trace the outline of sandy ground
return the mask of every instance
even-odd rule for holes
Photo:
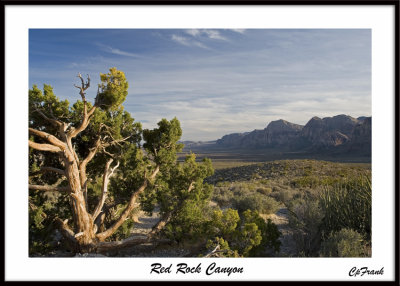
[[[293,231],[289,225],[289,213],[286,207],[284,207],[280,209],[276,212],[277,213],[266,216],[266,218],[270,218],[278,227],[278,229],[282,234],[280,238],[281,244],[280,250],[279,254],[274,255],[280,257],[289,257],[297,255],[296,246],[293,237]]]

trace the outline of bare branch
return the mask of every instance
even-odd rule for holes
[[[91,108],[89,112],[87,110],[87,104],[84,91],[90,87],[90,78],[88,74],[86,84],[81,74],[79,72],[77,77],[79,77],[81,81],[81,86],[73,85],[80,90],[79,94],[81,95],[84,105],[84,109],[83,111],[81,124],[76,128],[72,128],[70,132],[69,133],[69,138],[73,138],[75,137],[81,132],[86,129],[90,121],[91,116],[94,112],[97,106],[97,98],[96,96],[96,101],[92,108]]]
[[[188,191],[189,193],[192,189],[193,191],[195,181],[192,181],[189,186]]]
[[[87,181],[86,168],[88,163],[93,159],[95,155],[98,151],[100,146],[101,146],[101,142],[100,137],[99,137],[96,142],[94,147],[93,147],[89,149],[89,153],[79,165],[81,187],[84,195],[86,206],[87,204]]]
[[[133,193],[128,204],[117,221],[105,231],[97,234],[96,236],[100,241],[104,241],[105,239],[111,235],[122,225],[133,209],[137,198],[146,188],[148,186],[148,182],[154,179],[158,173],[160,169],[158,165],[149,178],[145,178],[142,184],[138,189],[137,191]]]
[[[70,190],[70,188],[68,187],[56,187],[48,185],[31,185],[30,183],[29,188],[29,189],[42,191],[59,192],[69,192]]]
[[[90,86],[90,78],[88,74],[86,84],[81,74],[79,72],[77,76],[81,81],[81,86],[78,86],[74,84],[74,86],[80,90],[80,94],[84,102],[86,101],[85,96],[85,95],[84,91],[88,89]]]
[[[34,142],[30,140],[28,140],[29,144],[29,148],[30,147],[37,150],[42,151],[46,151],[55,153],[62,152],[61,148],[58,147],[50,144],[41,144]]]
[[[90,122],[91,116],[94,112],[97,107],[96,105],[93,106],[89,112],[87,112],[86,101],[84,104],[84,112],[83,112],[81,124],[76,128],[71,128],[71,130],[68,135],[70,138],[74,138],[75,137],[81,132],[86,129]]]
[[[33,134],[47,140],[48,141],[54,145],[58,147],[63,150],[67,149],[66,148],[66,145],[60,140],[54,136],[46,132],[37,130],[32,128],[29,128],[29,133]]]
[[[111,164],[113,161],[113,159],[110,159],[107,163],[104,172],[103,176],[102,191],[102,195],[97,205],[93,214],[93,220],[96,220],[97,217],[101,212],[103,208],[107,195],[109,179],[119,165],[119,161],[113,168],[110,169]]]
[[[220,247],[219,243],[216,247],[204,256],[206,258],[210,257],[215,254],[215,253],[219,251]]]

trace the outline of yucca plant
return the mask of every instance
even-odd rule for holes
[[[372,174],[368,173],[355,178],[351,178],[344,182],[337,184],[332,187],[327,187],[321,192],[320,199],[321,208],[324,213],[324,217],[321,224],[321,233],[323,239],[327,238],[332,232],[337,232],[344,228],[352,229],[363,235],[367,241],[371,241],[371,208],[372,198],[371,175]]]

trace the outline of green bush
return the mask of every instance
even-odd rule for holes
[[[363,243],[363,238],[361,234],[354,230],[346,228],[342,228],[339,232],[332,233],[323,243],[322,242],[320,255],[324,257],[361,257],[365,256],[364,251],[365,247]]]
[[[218,203],[219,206],[222,207],[230,206],[231,203],[234,196],[233,192],[227,188],[225,187],[215,187],[214,190],[212,200],[213,200]]]
[[[260,213],[267,214],[275,213],[279,208],[279,204],[274,198],[262,195],[258,193],[253,193],[253,194],[246,196],[234,197],[234,206],[240,213],[246,210],[250,210],[257,211]]]
[[[258,187],[260,188],[256,188],[258,189],[255,191],[263,195],[270,195],[272,191],[272,189],[268,187]]]
[[[307,256],[317,256],[320,246],[321,236],[319,227],[323,216],[318,200],[311,196],[305,196],[304,198],[294,199],[288,205],[289,211],[290,209],[289,222],[290,226],[295,230],[293,237],[296,243],[297,250]]]
[[[323,238],[325,238],[333,232],[337,232],[343,228],[351,228],[364,236],[366,240],[371,240],[371,207],[372,199],[371,180],[370,175],[364,175],[357,178],[352,178],[343,183],[330,188],[326,188],[321,194],[320,199],[320,203],[324,216],[321,227]]]

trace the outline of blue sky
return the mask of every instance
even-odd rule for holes
[[[34,29],[29,31],[29,87],[35,84],[42,88],[44,83],[52,85],[57,96],[75,103],[80,97],[74,84],[79,82],[76,73],[91,74],[92,86],[87,93],[89,100],[93,100],[97,91],[96,86],[99,81],[99,73],[106,73],[111,66],[124,71],[129,83],[129,92],[123,107],[146,128],[154,128],[161,118],[171,119],[176,116],[180,120],[183,131],[182,140],[215,140],[228,133],[249,131],[265,128],[270,121],[284,119],[294,123],[305,124],[313,116],[325,117],[340,114],[347,114],[354,117],[371,115],[371,29],[309,29],[297,30],[275,29],[156,29],[91,29]]]

